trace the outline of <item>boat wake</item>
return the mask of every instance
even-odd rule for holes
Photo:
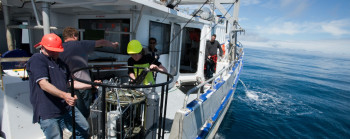
[[[270,114],[283,115],[291,116],[298,115],[310,115],[314,114],[323,113],[322,112],[306,104],[302,101],[294,98],[289,94],[288,94],[284,96],[281,95],[286,93],[279,93],[272,90],[261,88],[254,88],[254,90],[248,88],[246,84],[244,84],[244,82],[240,80],[240,81],[244,88],[244,93],[241,93],[238,97],[239,100],[244,102],[247,106],[253,109],[266,113]],[[257,90],[259,91],[254,91]]]

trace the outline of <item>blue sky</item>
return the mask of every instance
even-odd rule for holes
[[[247,30],[245,34],[240,35],[239,39],[245,47],[281,48],[285,48],[306,51],[316,52],[316,51],[324,53],[350,56],[350,0],[241,0],[239,19],[240,26]],[[232,5],[224,5],[227,9]],[[193,10],[199,6],[192,6]]]
[[[239,22],[242,27],[246,29],[245,35],[241,35],[241,42],[247,47],[275,47],[311,51],[318,51],[331,54],[337,54],[350,55],[350,0],[333,0],[329,1],[325,0],[241,0],[241,4],[239,16]]]

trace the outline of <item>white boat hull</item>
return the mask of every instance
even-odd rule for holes
[[[9,139],[36,139],[45,138],[44,134],[40,128],[39,124],[32,124],[33,115],[32,106],[29,99],[30,97],[29,89],[29,85],[28,81],[23,81],[18,77],[4,76],[3,80],[5,91],[0,90],[0,94],[1,98],[0,103],[0,111],[1,115],[0,116],[1,130],[3,133],[4,138]]]
[[[198,98],[187,104],[186,108],[183,108],[177,111],[172,125],[171,133],[169,138],[173,139],[184,138],[182,139],[193,138],[203,138],[210,137],[214,136],[227,110],[230,105],[233,95],[235,91],[239,75],[239,74],[243,65],[240,58],[240,60],[232,70],[225,77],[225,74],[221,83],[218,78],[215,83],[213,89],[209,89]]]

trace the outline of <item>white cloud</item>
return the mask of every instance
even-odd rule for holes
[[[258,8],[265,8],[267,12],[265,13],[266,18],[262,20],[253,22],[253,19],[241,22],[241,26],[246,27],[246,36],[241,35],[239,40],[247,47],[286,48],[300,50],[310,51],[314,52],[317,51],[330,54],[340,54],[350,56],[350,18],[345,16],[342,20],[340,16],[336,16],[327,18],[320,18],[313,16],[314,17],[309,17],[305,20],[306,17],[314,12],[313,5],[320,2],[312,0],[278,0],[280,1],[273,0],[259,1],[249,0],[244,3],[246,4],[260,4],[255,6],[261,6]],[[319,21],[320,19],[324,19],[323,21]],[[321,15],[323,13],[317,12]],[[241,4],[245,2],[243,0]]]
[[[248,48],[276,48],[286,48],[290,49],[307,51],[316,52],[321,52],[327,54],[333,54],[345,56],[350,57],[350,39],[344,39],[340,40],[324,40],[304,41],[272,41],[272,40],[264,42],[259,42],[247,41],[243,40],[241,41],[243,45],[244,46]]]
[[[241,4],[245,6],[258,4],[262,2],[259,0],[244,0],[240,2],[242,3]]]
[[[244,21],[250,20],[248,19],[250,18],[241,17],[240,19],[239,17],[239,22]]]
[[[272,34],[282,34],[293,35],[301,32],[301,31],[297,29],[299,29],[299,25],[295,23],[289,22],[285,22],[281,24],[276,24],[269,29],[270,30],[269,33]]]
[[[296,1],[294,0],[281,0],[281,7],[286,7],[292,5],[290,4],[294,4],[292,2]]]
[[[304,22],[300,23],[287,21],[275,20],[271,17],[267,17],[270,24],[262,23],[266,26],[257,26],[248,30],[246,34],[240,36],[240,40],[245,46],[252,47],[275,48],[275,47],[309,51],[316,51],[331,54],[335,54],[344,55],[350,57],[350,19],[334,20],[330,21],[314,22]],[[319,38],[319,36],[324,36],[321,38],[330,38],[326,40],[324,39],[315,39],[309,41],[305,40],[299,41],[301,40],[294,39],[301,36],[307,36],[315,38]],[[278,40],[277,39],[282,36],[289,39],[284,41]],[[339,39],[341,38],[348,38],[346,39]]]
[[[259,34],[251,32],[248,32],[244,33],[245,34],[239,36],[240,40],[254,42],[265,42],[269,41],[269,39],[261,36]]]
[[[291,22],[289,21],[275,21],[273,22],[271,18],[269,18],[265,20],[269,23],[268,24],[264,24],[264,26],[258,25],[260,26],[256,26],[256,31],[260,34],[280,35],[294,35],[299,33],[303,33],[309,26],[307,25],[310,23],[303,23],[303,24]]]
[[[332,21],[322,24],[321,26],[324,32],[330,33],[331,34],[335,36],[345,35],[350,34],[350,20],[334,20],[336,21]]]
[[[259,5],[263,7],[266,9],[270,10],[272,9],[277,10],[282,13],[288,18],[291,18],[300,16],[304,16],[305,9],[306,10],[307,10],[311,8],[310,5],[312,5],[312,1],[310,0],[277,0],[279,1],[273,0],[265,0],[264,2]]]
[[[325,35],[331,35],[336,37],[340,37],[342,35],[350,35],[350,19],[334,20],[330,21],[314,22],[302,22],[302,23],[287,21],[281,21],[278,19],[274,19],[270,17],[267,17],[264,22],[268,22],[268,24],[264,23],[264,26],[258,25],[260,26],[256,26],[254,30],[260,34],[281,35],[289,35],[310,34],[316,34],[325,33]]]
[[[304,1],[304,0],[299,2],[295,3],[294,2],[295,6],[290,6],[295,8],[289,13],[289,16],[293,17],[295,16],[302,15],[303,13],[308,7],[309,6],[308,1]]]

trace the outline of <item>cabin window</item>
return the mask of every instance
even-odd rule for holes
[[[199,51],[200,42],[200,38],[201,30],[196,28],[190,28],[186,27],[183,31],[181,54],[181,58],[180,73],[196,73],[197,71],[197,67]]]
[[[116,48],[106,47],[97,48],[94,50],[99,51],[113,53],[123,54],[127,54],[127,45],[130,40],[130,35],[126,32],[130,32],[130,19],[80,19],[79,22],[79,28],[81,29],[85,29],[85,32],[83,32],[83,39],[86,40],[94,40],[105,39],[114,42],[119,42],[119,47]]]
[[[170,52],[170,61],[171,59],[169,73],[170,73],[175,76],[177,75],[177,72],[179,68],[179,58],[180,44],[181,46],[180,40],[181,30],[181,26],[177,24],[174,24],[174,26],[172,34],[172,39],[174,39],[174,40],[171,45]]]
[[[228,33],[228,21],[226,21],[226,33]]]
[[[171,42],[170,38],[171,26],[169,24],[165,24],[151,21],[150,24],[149,35],[150,39],[151,37],[156,38],[157,42],[156,48],[157,48],[161,55],[162,54],[169,54],[169,50],[170,40]]]
[[[14,49],[19,49],[23,50],[27,53],[30,54],[29,36],[28,30],[29,29],[12,29],[13,34],[12,38],[13,36],[13,43]],[[28,25],[28,22],[24,22],[18,21],[19,22],[13,21],[15,25],[16,24]],[[7,47],[5,47],[6,49],[7,51]]]
[[[22,44],[29,44],[29,34],[28,29],[22,29]],[[28,22],[24,22],[21,24],[25,25],[28,25]]]
[[[31,54],[30,50],[29,39],[29,30],[27,29],[22,29],[21,45],[20,45],[19,49],[21,49],[25,51],[29,54]],[[24,22],[21,24],[25,25],[28,25],[28,22]]]

